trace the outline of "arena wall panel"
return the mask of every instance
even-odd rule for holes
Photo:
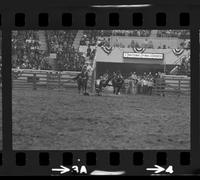
[[[133,52],[132,48],[121,48],[117,47],[113,48],[112,52],[109,55],[104,52],[100,47],[97,48],[96,57],[96,62],[102,62],[123,63],[125,62],[123,56],[123,52]],[[180,56],[176,56],[172,51],[172,49],[147,49],[143,52],[146,53],[163,53],[164,55],[163,65],[164,64],[168,65],[172,65],[176,64],[176,61],[182,56],[187,56],[190,51],[191,50],[184,50],[184,51]],[[160,64],[160,62],[158,63],[154,60],[154,62],[148,62],[151,64]],[[134,63],[134,58],[132,62]],[[142,63],[141,60],[140,63]],[[130,64],[130,59],[129,62]],[[137,63],[139,63],[138,61]]]

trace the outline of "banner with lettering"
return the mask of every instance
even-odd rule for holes
[[[124,58],[132,58],[147,59],[155,59],[162,60],[164,57],[165,56],[161,53],[136,53],[128,52],[124,52],[123,55]]]

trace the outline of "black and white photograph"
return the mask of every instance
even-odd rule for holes
[[[190,150],[191,146],[190,131],[191,118],[190,111],[191,102],[190,76],[190,30],[165,30],[135,29],[133,30],[18,30],[12,31],[12,119],[13,150],[159,150]],[[0,116],[0,129],[2,125]],[[0,137],[0,145],[2,141]]]

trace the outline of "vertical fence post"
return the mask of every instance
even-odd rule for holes
[[[93,68],[92,79],[92,88],[91,86],[92,93],[95,93],[95,87],[96,73],[96,65],[94,69]]]
[[[158,81],[156,77],[155,82],[155,94],[158,95]]]
[[[61,84],[61,72],[58,72],[58,87],[60,90]]]
[[[48,90],[49,88],[49,73],[47,71],[46,76],[46,86]]]
[[[89,77],[90,81],[90,93],[94,92],[93,91],[93,71],[92,74],[90,78]]]
[[[191,84],[189,79],[188,82],[188,86],[189,84],[188,89],[189,89],[188,92],[191,93]]]
[[[36,78],[36,73],[33,73],[33,90],[36,90],[37,89],[36,84],[37,79]]]
[[[179,81],[178,84],[178,92],[179,90],[178,95],[179,97],[181,93],[181,79],[177,80]]]

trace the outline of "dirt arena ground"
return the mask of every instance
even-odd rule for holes
[[[47,90],[38,90],[34,91],[30,89],[25,90],[21,89],[13,89],[13,148],[16,150],[84,150],[91,149],[98,150],[117,149],[121,150],[130,149],[136,150],[137,149],[190,149],[190,96],[168,96],[164,97],[140,95],[133,96],[127,95],[113,96],[115,95],[104,95],[103,97],[93,96],[86,96],[78,95],[76,89],[70,89],[65,91]]]

